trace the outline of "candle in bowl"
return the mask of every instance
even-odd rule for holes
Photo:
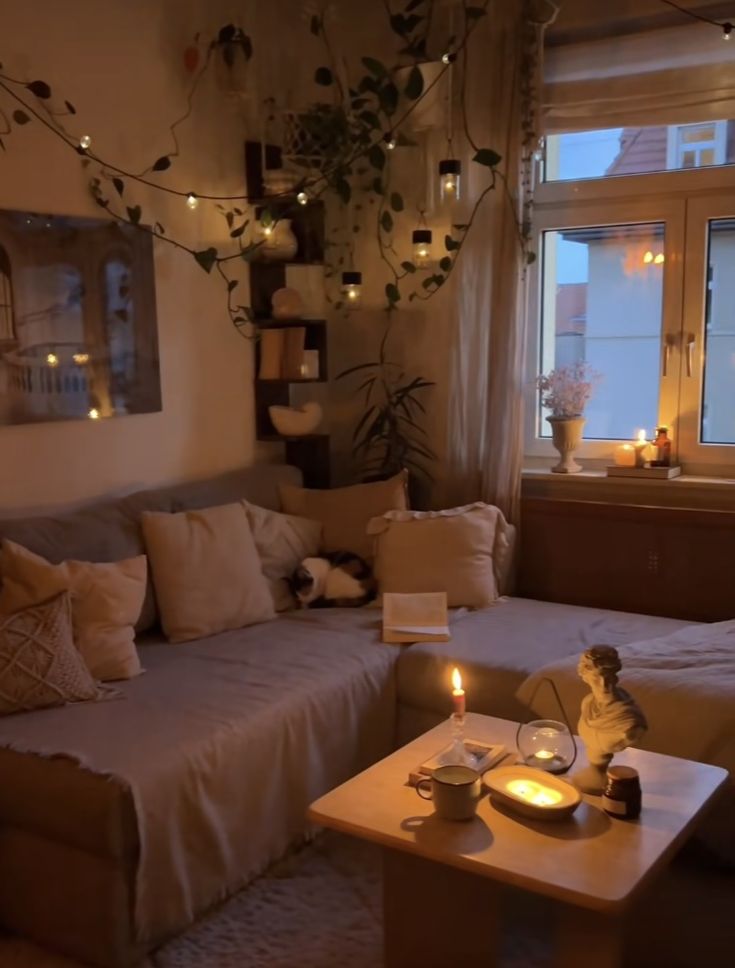
[[[637,432],[637,439],[634,446],[635,452],[635,462],[634,466],[640,468],[644,467],[646,462],[649,444],[647,439],[645,430],[642,429]]]
[[[574,786],[550,774],[521,765],[493,768],[484,774],[483,780],[490,792],[491,799],[508,810],[536,820],[559,820],[569,817],[581,803],[581,795]]]
[[[459,717],[465,716],[465,692],[462,686],[462,679],[458,668],[454,667],[452,675],[452,682],[453,688],[452,692],[454,708],[454,714]]]
[[[630,467],[634,467],[636,462],[636,451],[634,446],[628,442],[615,448],[614,455],[614,462],[616,466]]]

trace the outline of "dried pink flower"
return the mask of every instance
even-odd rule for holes
[[[585,361],[556,368],[546,375],[542,374],[537,379],[537,386],[541,393],[542,406],[551,410],[553,417],[576,417],[581,416],[587,403],[592,395],[595,386],[601,380],[602,375],[593,370]]]

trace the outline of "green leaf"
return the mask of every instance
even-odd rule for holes
[[[165,235],[166,231],[164,227],[161,223],[157,221],[154,226],[156,232],[161,235]]]
[[[381,129],[381,124],[379,118],[374,112],[366,109],[361,111],[358,116],[366,125],[373,129]]]
[[[406,273],[416,273],[416,267],[413,262],[405,261],[400,264]]]
[[[385,166],[386,158],[384,151],[378,144],[373,144],[369,150],[367,156],[368,160],[373,167],[382,171]]]
[[[460,249],[460,243],[456,240],[452,238],[452,236],[447,234],[445,237],[445,247],[447,251],[452,251]]]
[[[394,114],[397,108],[399,96],[398,90],[396,86],[393,82],[387,82],[380,90],[378,94],[379,102],[381,107],[386,114],[390,116]]]
[[[228,281],[228,292],[230,293],[237,287],[239,283],[237,279],[233,279]]]
[[[486,167],[492,168],[499,164],[502,158],[498,153],[491,149],[487,148],[482,148],[477,151],[472,160],[477,163]]]
[[[382,181],[380,177],[376,177],[372,183],[372,190],[377,194],[383,196],[384,192]]]
[[[153,163],[152,170],[155,171],[163,171],[167,169],[171,166],[170,158],[166,156],[162,156]]]
[[[70,101],[66,100],[64,103],[66,108],[69,113],[69,114],[74,115],[76,114],[76,110],[74,106]]]
[[[233,229],[230,233],[230,237],[234,239],[239,238],[242,236],[248,224],[247,220],[239,226]]]
[[[366,423],[377,409],[377,408],[374,404],[367,409],[358,422],[353,433],[352,438],[353,442],[357,439]]]
[[[387,75],[387,70],[381,62],[371,57],[363,57],[362,62],[365,68],[372,74],[377,77],[383,77]]]
[[[334,80],[331,70],[327,67],[318,67],[315,73],[314,79],[316,83],[322,86],[328,86],[332,84]]]
[[[382,214],[380,221],[381,226],[386,233],[392,232],[393,227],[393,220],[391,215],[386,209]]]
[[[452,259],[448,256],[444,256],[439,262],[439,266],[444,272],[448,272],[452,266]]]
[[[391,207],[395,212],[400,212],[404,210],[404,202],[401,194],[397,192],[393,192],[390,197],[390,201]]]
[[[23,111],[19,109],[14,111],[12,116],[14,121],[19,125],[24,125],[30,122],[31,118]]]
[[[348,204],[351,201],[352,191],[350,183],[344,178],[338,178],[334,185],[334,189],[344,204]]]
[[[135,206],[127,206],[127,214],[130,222],[134,225],[138,225],[140,222],[142,214],[141,205],[137,205]]]
[[[193,253],[195,259],[200,266],[208,273],[210,273],[217,259],[218,254],[216,248],[212,247],[205,250],[201,250]]]
[[[51,96],[51,88],[47,83],[41,80],[37,80],[31,82],[26,85],[26,88],[37,97],[41,99],[49,99]]]
[[[404,89],[404,93],[406,97],[412,100],[418,99],[423,92],[424,86],[423,76],[421,70],[415,65],[410,72]]]
[[[401,297],[398,287],[393,283],[388,283],[385,287],[385,292],[389,302],[392,305],[398,302]]]
[[[338,380],[349,376],[356,372],[361,371],[366,369],[377,368],[381,365],[379,361],[373,362],[363,363],[349,368],[339,373],[336,377]]]
[[[123,179],[117,177],[112,178],[112,182],[119,196],[122,197],[124,192],[124,187],[125,187]]]
[[[530,266],[534,264],[537,260],[537,254],[532,251],[528,251],[526,255],[526,264]]]

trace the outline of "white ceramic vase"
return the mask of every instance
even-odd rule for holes
[[[554,446],[560,454],[560,461],[551,470],[555,473],[571,474],[578,473],[584,468],[574,460],[574,454],[581,444],[585,422],[585,418],[581,416],[569,417],[550,416],[546,418],[552,427],[552,441]]]
[[[289,261],[294,258],[298,250],[298,242],[291,228],[291,219],[281,218],[273,223],[272,231],[263,237],[262,258],[267,261]]]

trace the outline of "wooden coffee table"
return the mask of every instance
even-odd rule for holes
[[[728,773],[721,768],[638,750],[629,750],[615,758],[639,770],[643,792],[643,811],[638,821],[612,819],[601,808],[599,798],[587,796],[570,821],[538,823],[505,813],[483,796],[475,818],[467,822],[442,821],[434,816],[431,803],[421,799],[407,783],[407,772],[448,743],[451,729],[447,721],[316,801],[309,810],[312,822],[382,845],[384,849],[384,931],[386,968],[484,968],[496,964],[501,928],[497,904],[504,885],[553,899],[556,919],[555,964],[560,968],[616,968],[622,964],[625,921],[641,890],[661,870],[696,827],[707,806],[726,781]],[[467,714],[467,737],[505,744],[509,751],[515,751],[516,723],[475,714]]]

